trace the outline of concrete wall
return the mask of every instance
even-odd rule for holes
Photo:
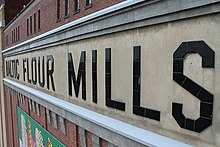
[[[143,28],[103,36],[49,48],[42,50],[6,58],[6,60],[19,59],[19,73],[20,77],[19,81],[27,85],[46,92],[63,99],[79,105],[132,124],[145,129],[190,143],[199,145],[198,146],[218,145],[218,139],[208,134],[216,134],[218,137],[218,125],[219,120],[218,109],[218,98],[219,94],[217,89],[220,86],[217,78],[219,68],[218,55],[219,50],[218,33],[218,22],[219,14],[207,16],[169,23]],[[214,96],[213,125],[201,133],[196,133],[180,128],[172,116],[172,102],[183,103],[183,112],[187,117],[196,119],[199,115],[200,105],[200,101],[193,96],[174,82],[172,77],[173,69],[173,54],[182,42],[192,41],[204,40],[216,53],[215,69],[207,69],[201,68],[201,57],[196,54],[188,55],[184,61],[184,74],[186,75],[210,91]],[[30,62],[32,57],[40,57],[53,54],[54,60],[54,74],[55,92],[51,88],[48,91],[46,87],[42,89],[38,84],[34,86],[23,81],[23,69],[22,60],[28,57]],[[161,111],[161,120],[157,121],[138,116],[133,114],[132,102],[133,80],[132,74],[133,70],[132,64],[133,58],[133,46],[141,45],[141,76],[141,105],[156,110]],[[86,89],[87,98],[85,102],[82,98],[80,87],[79,97],[69,96],[68,91],[68,80],[67,76],[68,70],[68,52],[72,53],[74,60],[75,71],[77,71],[81,51],[86,51]],[[126,107],[125,112],[110,108],[105,105],[105,48],[112,48],[112,99],[125,103]],[[98,88],[98,104],[92,103],[92,85],[91,60],[92,62],[91,51],[96,48],[98,55]]]
[[[219,110],[220,82],[219,84],[220,64],[220,43],[218,40],[220,31],[219,26],[219,1],[199,1],[190,2],[182,1],[175,2],[171,0],[166,2],[162,1],[149,3],[145,2],[135,6],[132,9],[126,8],[118,12],[117,15],[109,15],[86,22],[81,26],[77,28],[71,27],[67,30],[60,31],[59,33],[13,47],[9,50],[4,51],[5,62],[11,60],[18,59],[19,63],[18,70],[19,76],[19,80],[8,76],[6,78],[11,79],[17,82],[69,102],[138,127],[190,144],[201,147],[214,146],[219,146],[220,142],[219,138],[220,132],[219,124],[220,118],[218,114]],[[197,85],[189,84],[189,88],[183,84],[177,84],[174,80],[173,74],[175,69],[175,52],[183,42],[189,42],[194,45],[193,49],[187,47],[180,51],[189,53],[183,57],[184,63],[183,69],[179,63],[178,68],[182,69],[184,74],[206,90],[214,96],[213,104],[208,102],[209,119],[213,123],[200,133],[186,126],[182,127],[177,122],[174,117],[173,110],[173,103],[178,103],[183,104],[183,113],[189,122],[194,121],[203,114],[202,109],[204,100],[199,100],[199,94],[194,96],[188,91],[196,89]],[[45,57],[48,55],[52,55],[54,59],[54,69],[53,76],[55,89],[52,89],[51,79],[49,84],[51,88],[47,89],[47,80],[45,80],[45,86],[41,87],[38,83],[35,85],[31,82],[27,82],[27,74],[25,73],[26,81],[23,80],[23,59],[29,58],[29,68],[32,57]],[[133,101],[133,46],[141,46],[141,93],[140,106],[149,109],[160,111],[160,120],[151,119],[134,114]],[[72,53],[75,71],[77,73],[81,52],[86,50],[86,100],[82,100],[82,85],[80,88],[78,99],[74,94],[73,88],[73,96],[69,96],[68,73],[68,53]],[[106,105],[106,78],[105,49],[111,47],[111,99],[125,104],[125,110],[119,110]],[[97,50],[97,94],[98,98],[95,104],[92,99],[92,50]],[[214,52],[214,66],[210,68],[203,64],[204,58],[213,57],[207,53],[203,56],[196,53],[205,48],[200,46],[201,41],[205,42]],[[110,142],[119,146],[121,145],[119,140],[113,138]],[[99,137],[105,136],[101,132]],[[159,11],[153,11],[156,7]],[[49,62],[49,68],[51,68],[51,62]],[[92,127],[88,124],[88,128]],[[33,99],[38,99],[33,96]],[[29,77],[31,80],[31,73]]]

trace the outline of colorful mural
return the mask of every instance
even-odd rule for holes
[[[67,147],[59,141],[53,136],[45,129],[28,115],[28,114],[24,112],[21,108],[17,107],[18,113],[18,123],[19,135],[19,139],[20,147]]]

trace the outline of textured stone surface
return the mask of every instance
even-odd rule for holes
[[[204,16],[187,19],[138,28],[130,30],[77,41],[51,47],[46,47],[42,50],[14,56],[7,57],[6,60],[18,58],[21,64],[24,57],[28,58],[48,55],[53,54],[55,61],[54,82],[55,80],[56,91],[31,84],[25,83],[22,78],[19,81],[29,86],[60,98],[64,100],[120,120],[144,129],[181,141],[198,146],[219,146],[219,126],[220,118],[218,112],[219,112],[220,84],[219,80],[220,70],[219,36],[220,32],[219,26],[220,14],[213,14]],[[183,104],[183,114],[189,118],[196,119],[199,117],[200,104],[199,100],[173,81],[173,53],[182,42],[191,41],[199,41],[204,40],[215,52],[215,68],[201,68],[202,58],[197,54],[188,54],[184,59],[184,74],[213,94],[214,96],[213,118],[212,125],[200,133],[189,131],[181,128],[172,116],[172,102]],[[34,101],[48,108],[55,113],[73,122],[77,125],[84,128],[79,130],[80,143],[83,147],[86,143],[85,131],[83,134],[82,129],[86,130],[108,141],[117,146],[142,146],[142,145],[129,139],[128,136],[119,135],[116,130],[111,131],[76,115],[68,112],[44,101],[23,91],[22,93],[31,98],[32,103],[29,103],[31,117],[39,118],[32,113],[35,107],[32,104]],[[140,102],[142,107],[157,110],[161,112],[160,122],[133,114],[133,74],[132,66],[133,62],[133,46],[141,46],[141,98]],[[86,51],[86,82],[87,97],[86,101],[82,99],[81,86],[78,98],[74,95],[69,97],[68,90],[68,59],[68,51],[73,54],[75,71],[77,74],[81,51]],[[112,99],[126,104],[125,112],[106,107],[105,102],[105,48],[111,48],[112,52],[112,80]],[[137,23],[133,27],[139,27],[148,22],[148,25],[164,21],[168,19],[169,21],[184,18],[185,15],[190,16],[204,14],[209,14],[210,9],[201,6],[200,8],[190,12],[180,12],[177,17],[172,14],[168,17],[164,17],[162,21],[158,18],[145,20]],[[98,84],[98,104],[92,103],[92,63],[92,50],[97,49],[98,63]],[[168,8],[174,11],[179,8],[190,8],[186,1],[183,3],[177,2],[173,3],[173,10],[168,0],[167,3],[156,9],[166,10]],[[59,122],[55,125],[58,130],[48,129],[61,138],[58,134],[61,131]],[[147,14],[140,15],[137,13],[131,14],[134,18],[139,19]],[[60,37],[66,37],[61,33],[57,38],[48,38],[48,40],[53,41]],[[140,13],[145,11],[154,9],[149,7],[144,9],[139,9]],[[19,67],[20,77],[23,77],[22,66]],[[126,17],[120,20],[125,22],[133,18]],[[111,24],[110,19],[106,19],[105,22]],[[69,31],[66,36],[70,35],[75,32]],[[102,27],[106,24],[100,24],[96,27]],[[48,42],[44,40],[37,45]],[[201,1],[203,5],[208,1]],[[85,31],[82,26],[81,30],[75,31]],[[100,144],[104,144],[101,138]],[[217,10],[217,7],[212,8]],[[114,28],[115,31],[119,28]],[[116,22],[112,21],[112,24]]]

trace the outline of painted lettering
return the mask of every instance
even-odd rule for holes
[[[13,59],[15,60],[6,60],[6,76],[8,76],[12,78],[14,78],[18,80],[19,80],[19,76],[20,76],[18,71],[19,65],[19,60],[17,59]]]
[[[173,56],[173,80],[186,90],[192,94],[194,96],[200,100],[200,116],[199,118],[195,120],[187,118],[182,112],[182,109],[183,105],[178,103],[172,103],[172,114],[175,119],[181,128],[182,128],[196,132],[200,132],[202,131],[212,124],[213,102],[213,94],[212,94],[204,88],[199,85],[195,82],[183,74],[183,68],[184,58],[186,54],[191,53],[198,53],[202,58],[202,67],[205,68],[214,68],[215,54],[215,52],[203,41],[195,41],[193,42],[183,42],[174,53]]]
[[[159,121],[160,121],[160,111],[149,109],[150,108],[141,107],[140,103],[141,93],[141,46],[135,46],[133,49],[133,113],[137,115],[152,119]]]
[[[69,95],[72,96],[72,85],[73,83],[75,94],[75,95],[77,98],[79,94],[80,82],[82,78],[82,99],[85,100],[86,100],[86,53],[87,52],[83,51],[81,53],[79,66],[78,71],[77,77],[75,73],[73,60],[72,55],[71,53],[68,53],[68,75]]]

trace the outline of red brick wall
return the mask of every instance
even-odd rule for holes
[[[75,0],[69,0],[69,4],[70,9],[69,14],[70,14],[68,18],[64,18],[64,11],[65,9],[64,0],[61,0],[61,20],[57,22],[57,0],[40,0],[40,2],[35,4],[36,3],[34,3],[27,8],[23,13],[25,15],[19,17],[10,25],[5,29],[4,34],[4,41],[5,47],[3,48],[8,48],[17,44],[46,32],[53,29],[72,21],[80,18],[87,15],[103,9],[121,2],[126,0],[91,0],[94,2],[93,3],[92,7],[88,8],[86,8],[86,3],[85,5],[86,0],[80,0],[80,12],[75,14],[74,9],[74,4]],[[40,8],[41,16],[41,30],[29,36],[27,36],[27,18],[30,18],[31,14],[33,16]],[[12,30],[15,30],[14,29],[19,26],[20,41],[16,41],[16,42],[12,44]],[[8,38],[8,42],[7,40],[6,38]],[[38,23],[38,18],[37,21]]]
[[[77,147],[76,144],[76,126],[68,121],[66,121],[66,134],[64,134],[62,133],[60,124],[59,117],[57,117],[57,122],[58,126],[57,130],[53,125],[52,118],[51,120],[51,124],[47,123],[47,130],[55,137],[61,142],[67,146],[68,147]]]
[[[18,119],[17,108],[18,104],[17,93],[14,91],[11,98],[12,112],[12,120],[13,130],[13,134],[14,146],[20,145],[19,144],[18,129]]]
[[[17,108],[18,104],[17,93],[14,91],[10,89],[9,89],[5,91],[6,110],[6,125],[8,146],[11,147],[17,146],[19,144],[18,129],[18,123]]]
[[[6,117],[7,137],[7,141],[8,147],[15,147],[19,144],[18,125],[17,106],[18,106],[28,114],[37,122],[45,128],[49,132],[61,142],[67,146],[68,147],[80,147],[80,139],[79,135],[78,126],[69,121],[65,119],[64,120],[66,130],[66,134],[63,133],[61,129],[60,120],[60,116],[57,115],[57,120],[58,128],[56,129],[53,125],[52,115],[50,115],[51,121],[49,124],[47,121],[46,108],[40,105],[40,116],[37,115],[37,111],[33,112],[33,106],[31,111],[29,105],[30,105],[28,97],[24,97],[25,104],[20,101],[19,101],[17,92],[16,91],[14,96],[13,94],[13,90],[9,88],[9,90],[8,91],[6,87],[5,93],[6,107]],[[86,142],[88,147],[93,147],[92,133],[85,130],[86,132]],[[100,138],[100,146],[103,147],[108,147],[108,142]]]
[[[20,103],[22,102],[18,102],[18,106],[24,111],[28,114],[30,115],[29,108],[28,98],[24,96],[24,101],[26,102]],[[24,103],[25,103],[25,104],[24,105]]]
[[[40,116],[38,116],[37,111],[36,109],[34,113],[33,109],[34,109],[33,107],[31,112],[30,110],[30,115],[35,121],[36,119],[37,124],[38,123],[45,128],[46,128],[46,115],[45,117],[46,113],[45,108],[39,105],[40,107]]]
[[[78,127],[74,124],[70,122],[67,120],[66,121],[66,129],[68,138],[69,146],[74,147],[78,147],[78,137],[79,139],[78,134]]]
[[[87,147],[93,147],[92,135],[93,134],[87,131],[86,133],[87,143]]]
[[[77,147],[81,147],[80,142],[80,136],[79,131],[79,127],[77,127],[76,136],[77,134]]]
[[[108,142],[106,140],[102,139],[100,139],[100,146],[103,147],[108,147]]]
[[[6,131],[7,130],[6,134],[7,132],[7,137],[8,147],[13,147],[14,145],[13,137],[13,133],[12,118],[12,111],[11,96],[9,90],[6,90],[5,96],[6,106],[6,129],[7,127]]]

